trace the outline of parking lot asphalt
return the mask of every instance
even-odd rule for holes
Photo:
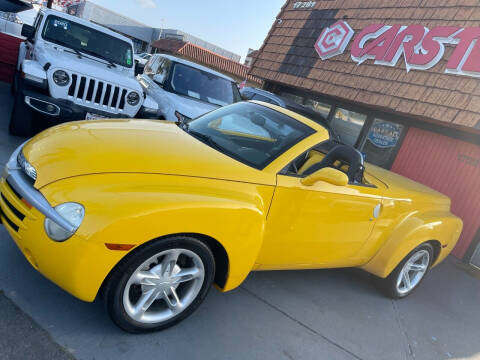
[[[0,225],[0,290],[50,335],[59,347],[78,359],[229,359],[383,359],[393,360],[400,359],[480,359],[480,277],[452,257],[431,272],[417,291],[408,298],[398,301],[392,301],[379,292],[372,276],[355,269],[266,272],[252,273],[240,288],[224,294],[212,289],[204,303],[190,318],[175,327],[162,332],[145,335],[131,335],[122,332],[111,323],[100,301],[85,303],[72,297],[50,282],[32,268],[18,250],[4,228]],[[26,140],[8,136],[7,132],[11,103],[9,87],[0,82],[0,167],[4,164],[15,147]],[[27,337],[15,327],[4,329],[12,323],[5,320],[15,316],[7,307],[0,315],[0,334],[7,332],[15,334],[17,341],[34,342],[38,337]],[[27,359],[26,353],[18,352],[18,359]],[[0,348],[0,359],[4,349]]]

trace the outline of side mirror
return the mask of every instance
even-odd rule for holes
[[[323,181],[333,185],[340,186],[345,186],[349,183],[349,179],[347,175],[341,171],[330,167],[326,167],[321,169],[302,179],[301,181],[303,185],[310,186],[314,184],[319,181]]]
[[[159,85],[162,86],[164,85],[165,79],[166,78],[165,73],[161,73],[153,75],[153,81]]]
[[[135,61],[135,63],[134,72],[135,76],[142,74],[144,69],[144,65],[143,67],[138,61]]]
[[[21,35],[25,37],[29,40],[31,40],[34,38],[36,30],[33,26],[27,24],[23,24],[21,32]]]

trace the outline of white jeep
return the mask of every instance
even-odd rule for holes
[[[141,116],[146,117],[157,112],[158,106],[155,101],[145,96],[135,77],[132,40],[96,24],[51,9],[41,9],[38,14],[33,26],[23,25],[22,33],[27,39],[20,47],[16,73],[12,87],[15,98],[9,129],[11,134],[21,136],[30,136],[39,127],[67,121],[108,117],[116,118]]]

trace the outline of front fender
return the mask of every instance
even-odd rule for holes
[[[148,174],[98,174],[70,178],[51,183],[40,190],[53,206],[69,201],[81,203],[85,208],[85,218],[75,236],[91,244],[96,244],[95,249],[104,248],[104,256],[96,252],[94,258],[85,253],[73,263],[83,275],[81,280],[89,283],[89,298],[98,291],[103,281],[114,267],[128,252],[107,250],[104,243],[131,244],[136,247],[163,236],[181,233],[196,233],[206,235],[215,239],[223,246],[228,255],[229,265],[227,281],[222,290],[227,291],[239,285],[251,270],[262,244],[266,213],[273,195],[273,187],[269,186],[181,176]],[[96,269],[94,274],[89,269]]]
[[[391,231],[381,247],[369,262],[362,266],[361,268],[380,277],[384,278],[388,276],[403,259],[414,249],[421,244],[425,242],[434,240],[440,243],[441,249],[435,261],[434,266],[441,262],[452,250],[459,238],[463,225],[462,220],[447,211],[429,211],[427,212],[418,212],[411,215],[405,219]]]
[[[28,75],[30,75],[35,78],[39,79],[39,81],[46,81],[47,79],[47,75],[44,69],[43,68],[37,61],[33,60],[24,60],[21,65],[21,71]]]

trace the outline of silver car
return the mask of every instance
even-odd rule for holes
[[[17,36],[21,36],[21,33],[23,22],[17,14],[13,13],[0,11],[0,32],[5,33],[11,34]]]

